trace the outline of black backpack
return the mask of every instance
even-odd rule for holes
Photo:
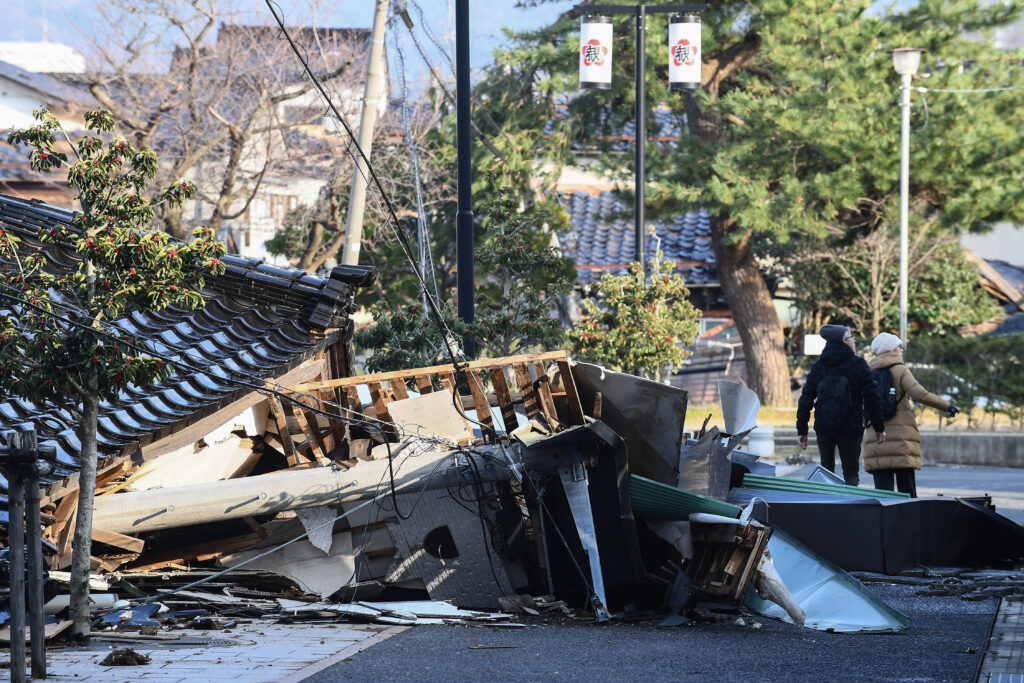
[[[827,432],[844,428],[853,409],[852,390],[848,379],[845,374],[826,374],[819,382],[817,388],[817,399],[814,407],[815,413],[815,429]]]
[[[895,416],[898,405],[902,397],[897,397],[893,374],[889,368],[872,370],[872,374],[877,386],[877,394],[883,420],[888,420]],[[865,417],[870,418],[867,414],[865,409]]]

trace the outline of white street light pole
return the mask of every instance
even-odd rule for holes
[[[900,48],[892,51],[894,68],[901,77],[900,97],[901,119],[901,167],[900,190],[900,279],[899,283],[900,315],[900,337],[905,348],[908,342],[907,312],[908,306],[908,223],[909,201],[909,157],[911,92],[911,81],[919,66],[921,55],[925,50],[917,48]]]

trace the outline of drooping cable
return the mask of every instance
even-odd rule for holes
[[[399,227],[400,223],[394,206],[384,189],[368,157],[358,143],[355,133],[338,110],[322,83],[316,78],[285,25],[283,18],[274,0],[265,0],[266,4],[279,28],[295,55],[302,65],[304,72],[313,84],[322,99],[334,114],[338,122],[343,126],[360,158],[364,163],[369,177],[366,182],[372,181],[378,192],[376,199],[384,203],[389,217],[393,224],[395,234],[408,260],[413,267],[422,290],[427,291],[427,285],[412,256],[412,247],[408,243],[408,239]],[[458,358],[462,353],[453,347],[454,337],[450,332],[437,305],[431,297],[427,297],[433,319],[443,337],[444,348],[452,365],[457,369],[460,365]],[[356,167],[361,168],[357,162]]]
[[[408,146],[413,171],[417,218],[417,230],[419,253],[419,265],[425,277],[428,267],[435,298],[440,299],[433,259],[429,257],[429,224],[424,205],[421,168],[418,149],[411,130],[410,111],[405,59],[397,24],[396,16],[392,10],[388,23],[392,38],[392,45],[398,60],[398,73],[400,89],[400,105],[405,139]],[[429,294],[423,290],[423,300],[425,313],[427,308],[426,298]]]

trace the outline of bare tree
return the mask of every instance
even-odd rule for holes
[[[219,230],[225,222],[245,217],[251,202],[269,177],[302,173],[315,176],[319,172],[310,161],[309,147],[324,135],[320,122],[326,110],[278,27],[265,25],[266,15],[243,11],[226,0],[114,0],[96,5],[105,32],[92,36],[91,67],[82,82],[102,106],[110,110],[136,145],[154,147],[167,162],[160,182],[188,178],[197,184],[199,209],[165,210],[158,215],[167,232],[182,238],[198,219]],[[337,92],[340,107],[354,109],[361,94],[358,88],[368,34],[365,30],[300,28],[290,31],[319,79]]]
[[[450,206],[454,188],[450,169],[452,164],[450,145],[440,140],[440,128],[445,111],[442,104],[428,95],[408,103],[407,117],[401,110],[405,103],[390,107],[375,127],[374,153],[371,162],[385,192],[392,201],[405,228],[413,226],[418,219],[415,175],[419,174],[425,218],[443,220],[445,211]],[[343,245],[355,149],[346,145],[333,160],[330,178],[313,205],[301,207],[289,217],[284,231],[273,247],[277,252],[288,255],[299,268],[314,271],[336,257]],[[394,246],[396,239],[378,191],[371,183],[368,195],[366,225],[370,226],[364,235],[363,248],[368,259],[382,271],[381,280],[386,281],[392,269],[408,270],[408,264],[400,261],[391,262],[385,255]],[[413,162],[413,146],[416,150],[418,165]]]

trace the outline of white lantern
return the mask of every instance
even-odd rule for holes
[[[701,20],[699,15],[684,15],[676,14],[671,17],[669,23],[669,74],[670,88],[674,90],[697,90],[701,84]]]
[[[613,28],[611,16],[587,15],[581,19],[581,44],[579,66],[580,89],[599,89],[606,90],[611,88],[612,74],[612,46]]]

